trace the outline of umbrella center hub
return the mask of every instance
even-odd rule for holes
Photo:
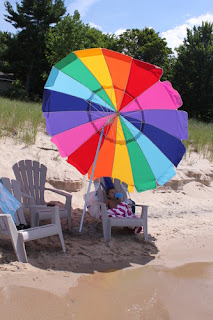
[[[115,113],[115,114],[117,117],[120,116],[120,111],[116,110]]]

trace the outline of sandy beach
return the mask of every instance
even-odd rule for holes
[[[61,221],[67,252],[63,254],[57,236],[27,243],[26,247],[29,263],[25,264],[16,261],[12,245],[9,241],[1,240],[0,253],[0,310],[5,319],[100,319],[115,319],[119,318],[130,319],[213,319],[212,297],[213,291],[213,163],[194,152],[188,153],[178,167],[176,176],[165,186],[139,194],[134,192],[131,197],[137,203],[149,205],[148,220],[148,242],[144,241],[143,234],[137,235],[130,233],[128,229],[113,229],[111,242],[105,244],[102,233],[102,225],[86,213],[82,234],[78,232],[88,180],[59,156],[53,144],[45,133],[40,133],[34,146],[26,146],[8,138],[0,139],[0,149],[1,177],[14,178],[12,164],[23,159],[30,159],[39,161],[48,167],[47,185],[71,192],[73,196],[72,231],[68,232],[66,221]],[[52,200],[62,206],[64,198],[46,192],[46,201]]]

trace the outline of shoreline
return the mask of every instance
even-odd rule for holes
[[[45,260],[46,268],[44,262],[39,268],[39,263],[36,259],[30,252],[30,248],[27,248],[29,256],[29,263],[25,264],[15,261],[13,248],[10,248],[10,255],[12,262],[0,264],[0,288],[9,286],[24,287],[43,290],[59,296],[66,295],[70,288],[78,286],[78,282],[86,276],[92,277],[96,274],[104,274],[116,271],[120,272],[134,269],[158,267],[165,269],[172,269],[189,264],[204,263],[213,263],[212,246],[213,242],[212,225],[212,212],[205,212],[200,219],[198,229],[195,221],[191,228],[189,235],[186,229],[179,233],[179,228],[189,220],[187,216],[183,219],[172,217],[173,223],[170,221],[164,222],[168,219],[166,217],[157,222],[159,228],[156,232],[156,223],[154,218],[149,226],[149,243],[144,243],[142,234],[139,240],[134,234],[129,239],[129,243],[130,247],[136,243],[140,246],[146,249],[141,257],[132,255],[131,258],[121,254],[111,255],[111,261],[100,259],[91,263],[83,263],[84,257],[83,251],[79,251],[76,258],[74,253],[70,252],[66,258],[57,247],[58,257],[53,256],[58,263],[51,268],[47,258],[51,258],[46,247],[45,252],[41,253],[42,257]],[[114,230],[111,243],[107,244],[101,242],[101,248],[105,248],[106,252],[116,250],[115,244],[120,237],[124,238],[130,235],[126,233],[116,236],[118,230]],[[70,264],[79,261],[79,271],[77,265],[74,270],[67,269],[68,259]],[[175,223],[176,233],[171,234]],[[38,246],[34,255],[39,255]],[[153,250],[153,242],[157,250]],[[167,231],[161,231],[166,226]],[[69,235],[71,243],[72,241],[72,236]],[[188,215],[193,217],[193,213]],[[77,236],[76,241],[80,241]],[[73,235],[73,240],[76,235]],[[94,251],[98,250],[95,247]],[[121,249],[121,242],[119,246]],[[83,242],[85,237],[83,236]]]

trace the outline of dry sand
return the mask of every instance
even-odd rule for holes
[[[195,153],[188,154],[179,165],[176,175],[166,186],[139,194],[133,192],[132,197],[135,202],[149,205],[148,220],[149,241],[144,243],[143,234],[137,236],[124,229],[114,229],[112,233],[112,242],[104,243],[101,224],[87,214],[82,233],[78,232],[84,199],[88,184],[87,179],[60,157],[46,134],[40,133],[35,145],[28,147],[23,144],[16,144],[13,139],[0,140],[0,150],[1,176],[13,177],[12,164],[22,159],[35,159],[45,164],[48,168],[48,184],[72,192],[73,196],[72,232],[68,233],[66,221],[62,221],[67,254],[62,253],[57,236],[26,243],[29,264],[24,264],[17,262],[11,243],[7,241],[1,241],[0,252],[0,310],[6,319],[99,319],[100,313],[102,319],[116,319],[120,314],[125,319],[213,319],[213,311],[210,305],[213,293],[213,163]],[[47,192],[46,201],[54,200],[63,204],[64,198]],[[90,308],[93,303],[96,308]],[[205,303],[201,298],[205,296]],[[9,313],[8,306],[12,306]],[[97,310],[97,317],[93,314]]]

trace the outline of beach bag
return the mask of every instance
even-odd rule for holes
[[[89,198],[87,204],[87,209],[90,215],[95,218],[98,219],[100,218],[101,211],[100,204],[98,202],[98,196],[96,191],[92,191],[89,195]]]

